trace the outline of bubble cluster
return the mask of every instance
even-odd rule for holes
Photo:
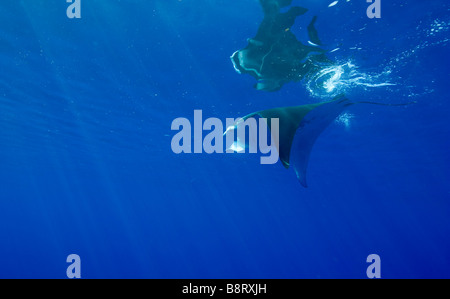
[[[349,61],[344,63],[332,65],[321,70],[307,81],[306,86],[311,95],[315,97],[333,97],[346,92],[350,89],[357,87],[361,87],[365,89],[379,87],[396,85],[382,79],[389,76],[390,71],[386,70],[382,73],[378,74],[374,73],[366,73],[359,71],[358,67],[351,61]]]

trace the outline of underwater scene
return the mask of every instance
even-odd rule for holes
[[[323,0],[3,0],[0,9],[0,278],[46,278],[245,279],[285,279],[376,278],[397,279],[450,278],[450,5],[449,1]]]

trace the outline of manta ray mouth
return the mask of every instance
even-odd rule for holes
[[[246,59],[247,61],[246,54],[246,50],[240,50],[242,51],[237,51],[230,57],[232,61],[234,67],[236,71],[240,74],[245,73],[249,73],[253,75],[255,77],[262,77],[261,73],[255,68],[250,67],[246,65]]]

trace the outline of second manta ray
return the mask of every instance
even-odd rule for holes
[[[403,106],[408,104],[385,104],[370,102],[353,102],[347,99],[343,94],[335,98],[331,101],[322,103],[289,107],[276,108],[257,112],[248,115],[237,121],[232,129],[237,130],[242,126],[245,126],[245,120],[250,118],[275,119],[279,119],[278,148],[279,159],[285,168],[292,166],[300,183],[307,188],[306,173],[309,159],[311,151],[315,142],[320,135],[337,116],[338,116],[348,107],[355,104],[369,104],[389,106]],[[245,142],[238,140],[240,148],[247,148]],[[267,121],[267,127],[271,130],[271,122]]]
[[[296,6],[292,7],[286,12],[281,13],[281,9],[290,5],[293,0],[259,0],[264,12],[264,18],[255,37],[248,40],[248,44],[246,48],[236,51],[231,57],[234,67],[238,73],[251,75],[259,81],[255,86],[256,90],[273,91],[277,91],[285,84],[292,81],[299,81],[318,72],[324,66],[328,65],[332,62],[325,55],[326,51],[318,47],[322,45],[315,26],[318,17],[314,17],[307,28],[311,46],[302,44],[291,31],[291,27],[295,24],[296,18],[306,13],[308,9]]]

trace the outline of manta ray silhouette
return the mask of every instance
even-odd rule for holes
[[[301,43],[291,31],[290,28],[294,25],[296,18],[306,13],[308,9],[296,6],[292,7],[285,13],[280,12],[281,8],[289,6],[293,0],[259,0],[264,12],[264,18],[255,37],[248,40],[248,44],[246,48],[236,51],[231,57],[234,67],[238,73],[251,75],[256,78],[259,82],[255,85],[255,89],[267,91],[277,91],[285,84],[291,81],[299,81],[309,74],[317,73],[321,68],[321,64],[332,62],[324,55],[326,51],[318,47],[321,43],[314,25],[318,17],[314,17],[308,27],[308,32],[311,43],[318,46],[308,46]]]
[[[343,112],[348,107],[357,104],[367,104],[387,106],[405,106],[412,103],[400,104],[388,104],[364,101],[356,102],[352,102],[343,95],[339,95],[330,101],[321,103],[289,107],[284,107],[265,110],[252,113],[243,117],[242,121],[238,121],[235,125],[234,129],[239,129],[239,126],[246,125],[244,121],[250,118],[275,119],[279,119],[278,146],[278,152],[279,158],[284,167],[288,169],[292,166],[300,183],[305,187],[307,187],[306,175],[311,151],[317,139],[333,120]],[[271,122],[267,121],[267,126],[271,131]]]
[[[311,151],[316,140],[329,124],[347,107],[354,104],[342,95],[340,95],[331,101],[322,103],[289,107],[276,108],[272,109],[255,112],[243,117],[244,121],[250,118],[275,119],[279,119],[278,151],[279,159],[285,168],[292,166],[296,173],[299,181],[304,187],[307,187],[306,174],[309,159]],[[235,129],[244,124],[243,120],[235,123]],[[267,126],[271,131],[271,122],[267,121]],[[291,160],[291,151],[295,152]]]

